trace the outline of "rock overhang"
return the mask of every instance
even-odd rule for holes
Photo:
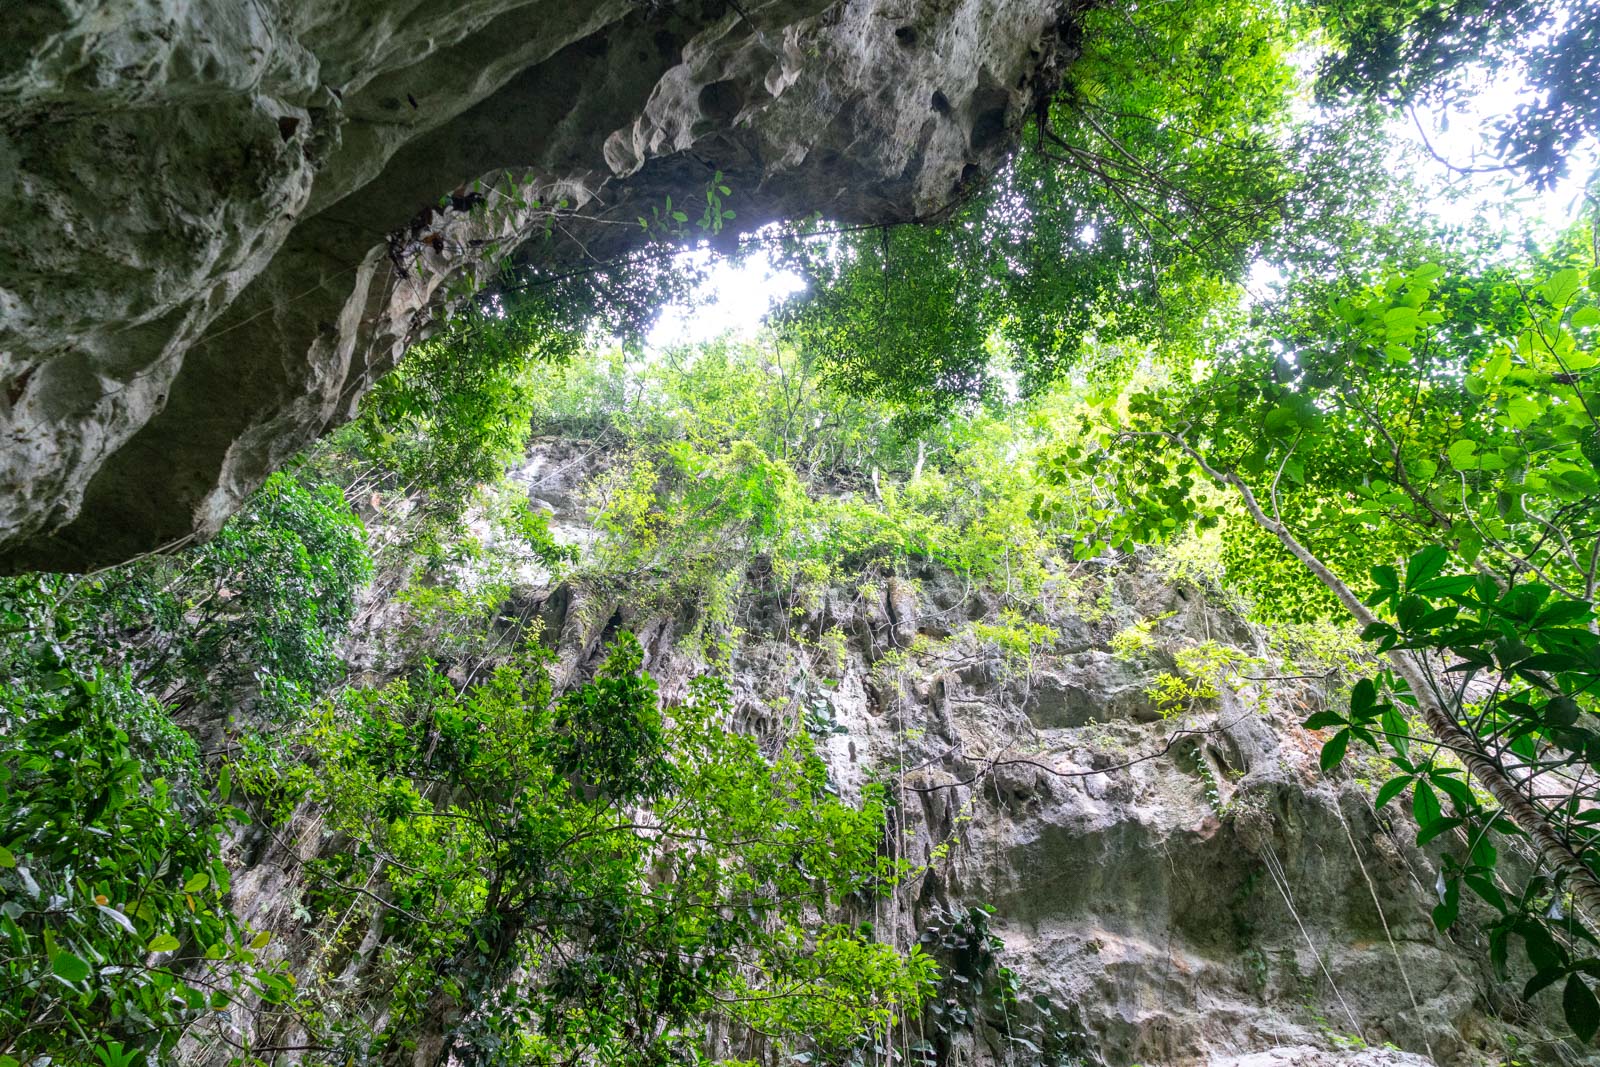
[[[353,412],[358,399],[412,341],[472,257],[421,247],[398,259],[392,240],[441,197],[510,170],[549,202],[570,205],[551,255],[575,262],[622,254],[644,237],[633,220],[666,197],[697,193],[722,171],[742,227],[818,213],[852,224],[930,220],[949,210],[1003,161],[1039,93],[1068,56],[1069,13],[1058,0],[771,0],[566,4],[486,0],[454,5],[372,0],[287,0],[241,6],[224,0],[112,0],[91,14],[61,5],[29,12],[0,80],[0,367],[0,571],[92,568],[210,535],[272,470]],[[433,223],[454,248],[515,247],[541,229],[533,212],[476,213],[445,208]]]

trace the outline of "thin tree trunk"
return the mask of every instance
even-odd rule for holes
[[[1568,876],[1568,889],[1591,917],[1600,917],[1600,880],[1551,826],[1543,813],[1517,790],[1515,782],[1484,753],[1479,739],[1461,727],[1437,696],[1428,677],[1413,654],[1394,649],[1386,655],[1416,697],[1421,715],[1435,739],[1455,752],[1472,775],[1500,804],[1507,815],[1526,833],[1545,862]],[[1273,536],[1334,594],[1356,620],[1365,626],[1379,621],[1354,592],[1281,523],[1264,512],[1249,486],[1235,474],[1224,474],[1211,467],[1193,448],[1172,437],[1216,483],[1235,488],[1255,523]]]

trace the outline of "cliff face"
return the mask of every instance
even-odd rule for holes
[[[575,5],[493,0],[433,5],[391,0],[113,0],[88,6],[56,0],[9,13],[9,44],[0,71],[0,442],[0,570],[90,567],[212,531],[276,465],[339,420],[425,325],[447,287],[492,243],[504,254],[553,225],[545,256],[555,263],[606,260],[645,239],[635,220],[666,200],[698,200],[720,169],[742,228],[817,212],[851,223],[935,218],[1001,160],[1048,70],[1070,58],[1059,0],[699,0],[670,4],[607,0]],[[477,179],[510,177],[522,192],[473,212],[464,197]]]
[[[870,917],[882,937],[934,951],[947,975],[931,1010],[890,1038],[929,1067],[1024,1063],[1244,1067],[1500,1065],[1514,1046],[1520,1063],[1586,1062],[1551,1036],[1562,1028],[1496,980],[1469,926],[1454,939],[1432,928],[1437,859],[1411,845],[1416,829],[1395,805],[1375,813],[1366,784],[1317,771],[1319,740],[1297,724],[1333,696],[1315,678],[1274,678],[1266,634],[1208,602],[1203,591],[1134,566],[1091,571],[1090,596],[1043,602],[1026,652],[993,640],[1000,599],[936,567],[858,587],[836,587],[797,614],[765,587],[759,559],[747,573],[730,621],[737,635],[726,671],[735,687],[736,728],[772,742],[803,728],[817,740],[839,790],[849,796],[869,780],[890,782],[898,805],[885,845],[924,869]],[[707,666],[692,610],[652,611],[640,591],[556,581],[529,562],[501,621],[539,628],[556,655],[552,679],[561,687],[588,677],[617,629],[634,631],[669,703]],[[247,922],[279,930],[278,945],[314,944],[292,918],[304,889],[300,873],[323,844],[313,822],[245,847],[233,898]],[[561,541],[584,547],[595,540],[580,500],[583,483],[607,461],[590,444],[544,439],[516,475]],[[352,665],[380,678],[404,660],[395,635],[409,632],[406,607],[376,595],[369,602],[347,648]],[[1163,676],[1184,675],[1178,655],[1203,646],[1238,668],[1172,706],[1154,695]],[[355,989],[383,949],[376,916],[365,940],[341,964],[340,981]],[[759,1044],[732,1043],[727,1054],[780,1063]],[[1015,1008],[994,998],[1010,969]],[[309,949],[301,986],[321,980]]]

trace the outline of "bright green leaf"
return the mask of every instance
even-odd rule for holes
[[[75,954],[64,951],[59,951],[51,957],[52,972],[57,976],[71,983],[80,983],[88,979],[92,969],[87,962]]]

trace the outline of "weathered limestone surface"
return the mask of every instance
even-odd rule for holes
[[[1164,718],[1144,690],[1175,665],[1177,651],[1209,640],[1248,656],[1268,656],[1264,633],[1205,597],[1137,566],[1087,572],[1084,595],[1057,590],[1035,606],[1054,637],[1020,660],[983,641],[971,623],[997,620],[1003,599],[932,565],[874,586],[836,585],[796,618],[763,582],[759,560],[731,612],[738,628],[728,671],[736,705],[733,727],[775,747],[802,728],[811,733],[841,795],[855,796],[866,781],[886,782],[895,794],[897,827],[884,840],[922,870],[868,916],[885,937],[908,949],[942,916],[990,905],[989,930],[1005,942],[998,961],[1017,975],[1017,1018],[1002,1018],[950,981],[939,993],[973,1009],[960,1026],[919,1019],[895,1042],[928,1041],[942,1067],[1079,1064],[1089,1067],[1480,1067],[1596,1064],[1600,1057],[1567,1041],[1555,997],[1522,1002],[1518,983],[1494,976],[1478,912],[1448,936],[1432,927],[1439,853],[1419,847],[1403,803],[1373,811],[1370,784],[1317,770],[1321,739],[1298,726],[1308,713],[1341,696],[1304,677],[1229,689]],[[633,630],[667,702],[684,698],[689,679],[708,670],[692,610],[652,608],[648,589],[598,589],[552,577],[521,548],[523,564],[500,618],[535,625],[555,655],[551,676],[559,689],[593,676],[609,633]],[[315,822],[282,830],[262,852],[243,847],[232,879],[235,906],[249,923],[278,931],[274,946],[306,944],[292,915],[304,889],[299,873],[325,840]],[[592,442],[541,438],[515,474],[561,541],[587,552],[598,536],[583,501],[610,458]],[[352,666],[373,679],[397,674],[430,640],[381,580],[374,587],[345,648]],[[1007,1025],[1071,1030],[1072,1041],[1037,1056],[1002,1039]],[[382,939],[373,932],[340,967],[355,989],[373,973]],[[1112,637],[1131,624],[1155,619],[1149,648],[1114,655]],[[721,1051],[769,1065],[786,1062],[759,1043]],[[285,953],[309,989],[315,961]],[[454,664],[458,682],[482,667],[475,655]],[[492,544],[493,528],[480,522],[475,535]]]
[[[390,254],[389,235],[405,231],[442,196],[509,169],[579,214],[558,227],[554,255],[576,261],[613,255],[641,238],[633,219],[668,195],[698,197],[716,169],[726,173],[741,226],[816,211],[849,222],[934,218],[1001,160],[1041,82],[1069,56],[1061,0],[693,0],[460,0],[30,0],[7,10],[8,45],[0,59],[0,570],[92,567],[216,529],[249,490],[294,451],[339,420],[416,335],[475,242],[500,237],[511,247],[543,225],[527,212],[500,212],[493,223],[452,209],[421,223],[443,251],[412,241],[403,273]]]

